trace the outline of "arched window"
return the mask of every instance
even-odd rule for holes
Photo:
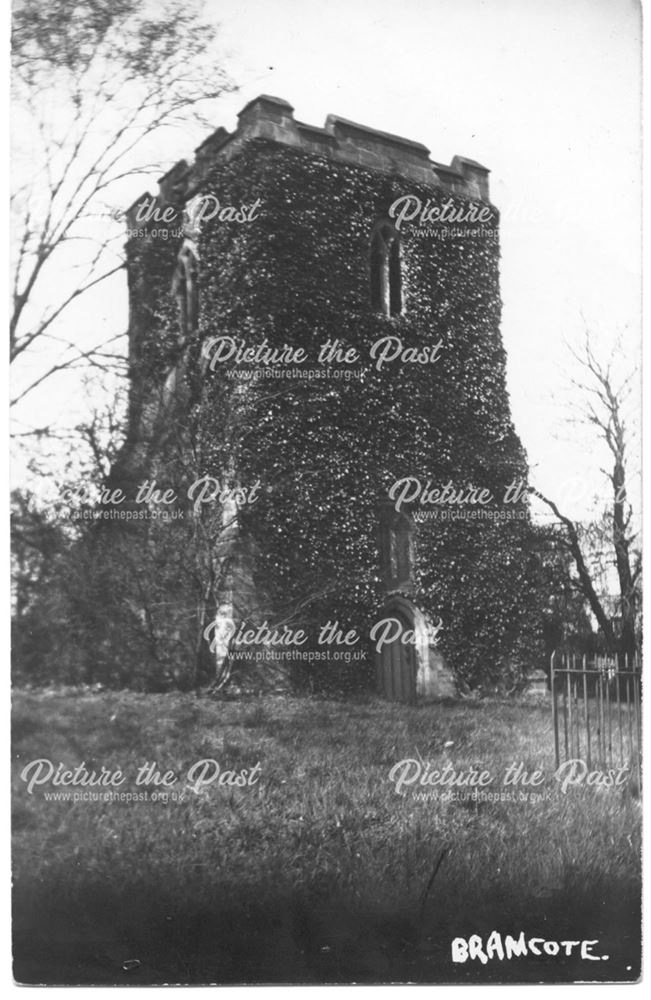
[[[177,266],[173,282],[173,292],[177,299],[179,308],[180,328],[180,341],[185,342],[196,328],[198,316],[198,251],[193,240],[186,238],[182,246],[177,259]]]
[[[370,260],[371,303],[373,309],[387,316],[396,316],[402,312],[402,291],[399,234],[391,223],[385,220],[376,224],[371,237]]]
[[[404,512],[396,512],[391,504],[385,504],[380,510],[380,555],[382,576],[385,588],[389,592],[397,591],[412,592],[414,585],[415,551],[414,524],[412,518]]]

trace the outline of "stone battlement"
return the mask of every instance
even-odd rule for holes
[[[201,191],[203,181],[215,161],[231,159],[247,141],[265,139],[338,162],[400,176],[413,181],[441,188],[461,197],[489,202],[488,169],[475,161],[456,155],[449,166],[431,160],[428,148],[418,142],[368,127],[334,115],[328,115],[323,128],[296,121],[292,106],[283,99],[263,94],[250,101],[238,115],[238,127],[231,134],[221,126],[196,149],[194,163],[181,160],[159,180],[160,202],[178,205]],[[135,212],[142,201],[141,196],[127,214]]]

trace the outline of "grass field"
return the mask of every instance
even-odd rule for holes
[[[630,788],[574,787],[563,794],[555,780],[549,707],[494,701],[413,708],[369,698],[345,702],[275,697],[228,702],[187,695],[139,695],[131,693],[18,692],[14,699],[14,973],[20,983],[112,984],[278,982],[443,982],[629,980],[639,976],[640,944],[639,889],[640,812]],[[403,758],[420,758],[438,768],[449,762],[457,771],[473,766],[499,776],[512,761],[546,774],[538,801],[418,801],[411,787],[398,796],[388,773]],[[20,771],[37,757],[74,767],[121,769],[127,777],[120,791],[150,793],[149,801],[114,802],[46,800],[57,788],[45,784],[28,793]],[[598,940],[594,954],[609,954],[607,962],[544,956],[452,964],[450,940],[496,930],[503,934],[526,933],[553,940]],[[224,770],[258,769],[253,784],[235,788],[214,783],[199,791],[188,789],[185,775],[195,761],[215,758]],[[169,790],[181,800],[151,801],[154,786],[135,786],[139,766],[153,762],[181,777]]]

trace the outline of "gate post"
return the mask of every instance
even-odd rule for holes
[[[554,738],[555,760],[556,770],[560,765],[560,758],[558,734],[558,721],[556,695],[555,678],[555,659],[556,651],[554,650],[551,655],[550,668],[550,679],[552,698],[552,720],[554,731]]]

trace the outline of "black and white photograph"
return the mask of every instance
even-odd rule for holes
[[[11,24],[10,400],[12,958],[15,985],[56,987],[635,984],[641,979],[642,899],[641,78],[642,8],[631,0],[13,0]]]

